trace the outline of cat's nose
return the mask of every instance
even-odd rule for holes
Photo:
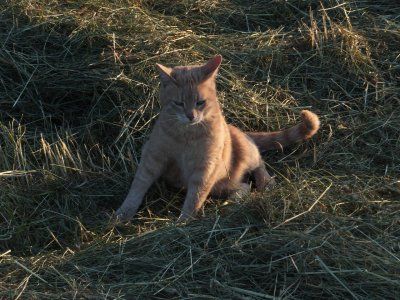
[[[186,114],[187,118],[191,121],[193,121],[194,117],[194,114],[191,112]]]

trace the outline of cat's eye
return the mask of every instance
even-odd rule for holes
[[[174,104],[178,106],[183,107],[184,105],[184,103],[183,102],[175,101],[174,100]]]
[[[198,106],[199,107],[204,105],[205,104],[205,100],[201,100],[196,102],[196,106]]]

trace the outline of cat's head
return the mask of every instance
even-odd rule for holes
[[[157,65],[160,72],[161,83],[160,92],[160,97],[163,113],[168,115],[169,118],[183,124],[193,125],[198,124],[210,117],[219,107],[217,101],[215,79],[222,60],[221,56],[217,55],[203,65],[195,66],[179,66],[171,68],[158,64]]]

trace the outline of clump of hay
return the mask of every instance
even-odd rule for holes
[[[393,298],[400,293],[399,224],[400,121],[399,78],[399,6],[390,1],[134,1],[10,1],[0,4],[0,297],[9,298],[197,298],[201,299],[350,298]],[[138,217],[128,226],[112,227],[108,216],[123,200],[140,156],[140,150],[159,108],[157,100],[158,81],[154,63],[170,65],[202,62],[216,53],[223,54],[224,62],[218,81],[221,102],[229,122],[247,130],[273,130],[294,124],[301,109],[310,108],[321,116],[322,130],[310,143],[265,156],[268,166],[277,176],[279,185],[265,195],[255,194],[241,203],[214,201],[208,204],[203,218],[185,225],[174,225],[183,198],[160,183],[152,188]]]

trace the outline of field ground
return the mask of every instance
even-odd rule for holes
[[[141,0],[7,0],[0,3],[0,299],[138,298],[151,299],[391,299],[400,298],[400,7],[396,1],[298,0],[207,0],[203,1]],[[274,130],[296,124],[300,110],[307,107],[321,116],[322,128],[312,141],[286,150],[268,153],[265,158],[268,168],[277,176],[278,186],[268,193],[257,194],[238,202],[209,200],[202,218],[184,225],[175,224],[183,198],[160,183],[151,189],[138,216],[131,224],[113,227],[109,217],[123,200],[135,171],[141,147],[159,110],[156,62],[171,65],[203,62],[218,52],[224,59],[218,82],[219,96],[228,121],[246,130]]]

